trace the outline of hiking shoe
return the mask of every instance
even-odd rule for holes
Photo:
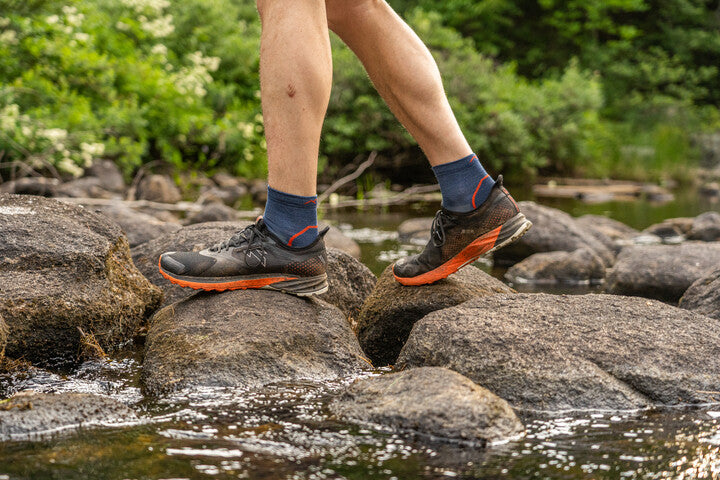
[[[398,261],[393,267],[393,273],[397,281],[404,285],[420,285],[429,284],[445,278],[459,269],[475,261],[482,255],[496,250],[516,241],[533,225],[519,210],[518,205],[502,185],[502,176],[499,176],[487,200],[476,209],[467,213],[457,213],[442,209],[437,212],[431,228],[431,238],[422,253]]]
[[[241,289],[267,289],[285,292],[300,296],[304,296],[325,293],[328,288],[326,271],[327,259],[323,237],[327,233],[328,227],[320,232],[318,237],[311,245],[301,248],[290,248],[268,230],[261,217],[255,224],[249,226],[233,235],[230,239],[199,252],[169,252],[162,254],[159,260],[159,270],[164,277],[174,284],[195,289],[210,291],[219,291]]]

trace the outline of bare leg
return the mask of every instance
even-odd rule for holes
[[[433,166],[456,160],[473,153],[458,124],[447,100],[438,68],[428,49],[412,30],[391,8],[384,0],[326,0],[329,27],[353,50],[363,64],[376,88],[397,118],[417,141]]]
[[[261,51],[260,58],[261,94],[268,155],[268,183],[272,188],[291,194],[309,196],[316,195],[317,160],[322,125],[329,100],[332,78],[332,62],[324,0],[257,0],[262,23]]]

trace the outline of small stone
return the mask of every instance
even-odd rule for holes
[[[507,402],[463,376],[446,368],[424,367],[360,380],[349,386],[343,394],[330,405],[330,410],[342,419],[363,425],[378,425],[405,433],[412,433],[428,436],[484,444],[516,438],[524,432],[524,427]]]
[[[571,252],[556,252],[538,253],[531,256],[514,265],[506,272],[505,277],[509,280],[516,283],[540,283],[553,284],[557,283],[576,284],[599,282],[605,278],[605,267],[601,258],[593,251],[587,248],[582,248]]]
[[[106,396],[78,393],[64,393],[50,394],[28,391],[19,393],[0,403],[0,441],[19,440],[37,440],[55,436],[59,434],[99,427],[125,426],[129,423],[138,423],[139,417],[125,405]]]
[[[126,187],[122,173],[115,163],[109,160],[101,160],[93,163],[85,172],[86,176],[98,178],[100,181],[100,186],[106,190],[113,192],[120,192],[124,191]]]
[[[361,248],[357,242],[346,235],[341,230],[331,225],[330,228],[324,239],[325,243],[328,248],[334,248],[340,250],[357,259],[360,259],[361,255]],[[320,226],[321,229],[325,227]]]
[[[136,193],[136,197],[141,200],[163,203],[178,203],[181,199],[181,195],[179,190],[170,177],[166,175],[153,174],[145,177],[139,183]]]
[[[202,210],[194,213],[188,218],[187,223],[189,225],[208,222],[229,222],[238,220],[238,213],[236,210],[221,203],[211,203],[203,206]]]
[[[703,277],[694,282],[686,291],[680,300],[679,307],[689,310],[720,320],[720,268]]]
[[[720,213],[711,211],[697,216],[694,220],[690,231],[688,235],[688,239],[710,242],[720,241]]]

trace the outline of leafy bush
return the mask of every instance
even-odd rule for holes
[[[113,158],[128,174],[145,161],[162,160],[180,166],[189,164],[197,168],[210,168],[231,157],[241,173],[259,175],[264,173],[262,123],[255,85],[243,88],[236,78],[257,76],[258,25],[239,22],[242,12],[229,1],[186,0],[172,4],[167,0],[139,0],[51,1],[37,2],[28,13],[19,2],[2,0],[0,8],[7,15],[0,20],[0,109],[2,116],[0,127],[0,151],[4,151],[6,160],[21,160],[36,168],[55,167],[65,173],[77,175],[97,156]],[[213,24],[204,28],[190,27],[197,22],[187,14],[201,9]],[[222,60],[224,74],[231,73],[234,77],[228,82],[218,71]],[[214,50],[223,48],[229,53],[223,58],[213,55]],[[220,41],[221,36],[238,31],[246,35],[229,35],[230,40]]]
[[[509,170],[517,173],[534,171],[540,167],[548,167],[558,171],[571,171],[573,163],[587,156],[584,145],[588,136],[598,122],[598,112],[602,105],[601,85],[597,77],[580,71],[576,64],[571,64],[560,78],[531,82],[517,75],[512,65],[498,65],[476,51],[472,41],[462,37],[452,29],[443,26],[439,14],[415,10],[408,17],[408,21],[433,52],[444,78],[446,90],[457,117],[471,145],[483,161],[496,170]],[[414,142],[394,118],[377,94],[351,52],[336,42],[334,46],[334,83],[329,114],[325,127],[323,151],[331,158],[351,158],[359,151],[379,150],[397,154],[412,148]]]

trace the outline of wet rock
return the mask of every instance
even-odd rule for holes
[[[720,182],[709,182],[702,185],[699,190],[701,195],[709,197],[715,197],[720,196]]]
[[[221,187],[213,186],[202,190],[200,201],[204,203],[212,203],[217,202],[233,207],[237,202],[248,194],[248,189],[243,185],[238,185],[234,186]]]
[[[589,214],[576,218],[577,224],[595,234],[594,236],[608,248],[612,251],[617,254],[623,245],[630,244],[641,232],[620,222],[602,215],[595,215]]]
[[[96,341],[101,348],[110,349],[130,339],[143,320],[157,307],[161,300],[161,292],[147,281],[132,264],[127,242],[119,227],[102,217],[85,209],[54,200],[31,196],[0,195],[0,314],[10,328],[6,353],[10,358],[21,358],[41,365],[74,362],[82,341]]]
[[[26,177],[0,184],[0,193],[43,196],[48,197],[55,196],[57,187],[60,183],[59,179],[39,177]]]
[[[0,441],[37,439],[77,430],[99,427],[121,426],[140,421],[137,415],[122,403],[104,396],[76,393],[44,394],[28,391],[17,394],[0,404]]]
[[[58,186],[55,192],[55,196],[59,197],[82,198],[92,198],[109,199],[117,196],[117,195],[103,188],[100,179],[93,177],[84,177],[78,179],[72,180],[64,183]]]
[[[234,209],[222,203],[210,203],[203,206],[202,210],[196,212],[189,217],[187,223],[187,225],[210,222],[217,222],[234,221],[238,220],[238,212]]]
[[[654,235],[660,238],[663,243],[672,244],[680,243],[684,241],[692,228],[693,218],[680,217],[666,220],[657,224],[653,224],[642,231],[641,233],[647,235]]]
[[[683,295],[679,303],[680,307],[686,309],[720,320],[720,268],[699,279],[692,284]]]
[[[430,238],[430,232],[433,220],[431,216],[430,218],[415,218],[403,221],[397,228],[399,240],[406,243],[415,243],[424,245]]]
[[[259,290],[239,290],[220,293],[201,293],[160,310],[153,318],[147,339],[145,357],[142,369],[143,384],[147,392],[154,394],[180,389],[206,386],[255,387],[270,383],[305,379],[320,380],[334,379],[359,372],[367,366],[355,336],[342,313],[335,307],[316,299],[302,298],[273,291]]]
[[[668,302],[677,302],[692,283],[720,267],[720,243],[688,242],[678,245],[654,245],[626,247],[618,256],[615,266],[607,272],[606,283],[606,292],[615,294],[638,296],[657,299]]]
[[[330,405],[330,410],[344,420],[364,424],[374,424],[397,430],[435,437],[481,443],[496,442],[519,436],[524,432],[524,427],[507,402],[463,376],[446,368],[424,367],[360,380],[350,385],[342,395]]]
[[[720,213],[710,211],[697,216],[694,220],[690,231],[688,235],[688,240],[696,240],[710,242],[720,241]]]
[[[155,202],[166,203],[178,203],[181,199],[181,195],[179,190],[173,181],[169,176],[165,175],[154,174],[144,177],[140,182],[137,188],[136,194],[136,198]]]
[[[0,315],[0,363],[4,358],[4,354],[7,341],[8,329],[7,325]]]
[[[716,392],[720,391],[720,321],[652,300],[608,295],[577,295],[517,294],[491,296],[474,299],[461,305],[432,313],[417,322],[397,362],[397,367],[444,366],[460,373],[521,409],[554,411],[570,409],[629,409],[652,405],[670,405],[702,403],[720,400]]]
[[[174,233],[182,227],[176,223],[164,222],[153,216],[139,212],[121,204],[104,207],[97,207],[95,210],[108,218],[118,224],[126,235],[131,248],[142,244],[156,238]]]
[[[582,248],[571,252],[550,252],[534,254],[511,267],[505,275],[508,280],[518,283],[565,283],[572,284],[598,282],[605,278],[605,266],[601,258],[593,251],[587,248]]]
[[[591,232],[586,228],[577,223],[573,217],[559,210],[527,201],[519,202],[521,210],[529,220],[533,222],[533,227],[521,238],[515,243],[495,252],[494,259],[498,264],[511,265],[535,253],[558,251],[572,252],[580,248],[586,247],[597,253],[607,267],[611,266],[614,261],[614,254],[605,244],[597,239],[598,232]]]
[[[368,356],[377,367],[394,363],[415,322],[431,312],[454,306],[475,297],[514,292],[508,286],[473,266],[468,266],[447,278],[431,285],[404,287],[396,281],[392,273],[392,266],[388,266],[380,277],[374,290],[365,302],[359,314],[357,331],[360,344]]]
[[[367,267],[351,256],[344,252],[333,248],[328,248],[327,252],[328,258],[327,272],[329,285],[328,292],[317,297],[337,307],[345,314],[352,327],[356,325],[359,312],[366,299],[371,293],[377,281],[376,277]]]
[[[260,179],[255,179],[250,181],[249,186],[249,192],[256,204],[263,205],[267,202],[267,185],[265,181]]]
[[[239,221],[237,222],[209,222],[184,227],[170,234],[163,235],[136,247],[132,249],[132,259],[139,271],[151,282],[162,289],[164,296],[163,306],[173,303],[190,296],[197,291],[187,288],[183,288],[172,284],[161,275],[158,269],[159,258],[161,254],[170,251],[199,251],[226,240],[235,233],[252,223],[248,221]]]
[[[328,248],[334,248],[340,250],[357,259],[360,259],[361,255],[361,250],[359,244],[349,237],[336,227],[331,226],[325,237],[325,243]]]
[[[101,160],[95,162],[85,171],[85,175],[89,177],[94,177],[100,180],[100,186],[104,189],[113,192],[120,192],[124,191],[126,187],[122,173],[115,163],[109,160]]]

